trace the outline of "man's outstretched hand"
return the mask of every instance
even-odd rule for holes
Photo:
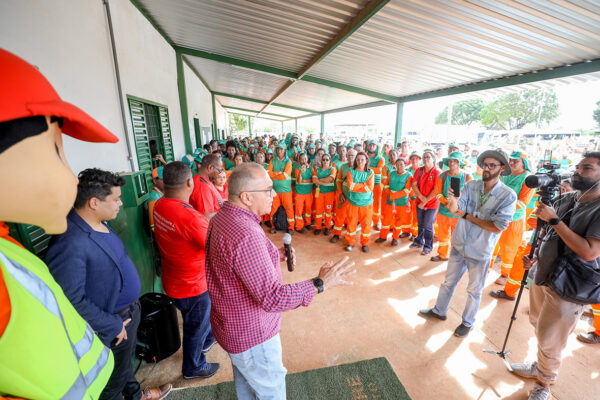
[[[348,277],[356,272],[354,268],[355,264],[354,261],[348,262],[349,258],[346,256],[335,263],[329,261],[322,266],[319,272],[318,276],[323,282],[324,289],[328,289],[337,286],[342,286],[353,285],[353,281],[347,281],[347,276]]]

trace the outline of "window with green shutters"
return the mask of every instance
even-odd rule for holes
[[[154,156],[161,153],[166,162],[174,161],[174,154],[172,142],[168,108],[163,105],[128,95],[128,99],[133,131],[134,141],[138,162],[139,170],[143,171],[149,187],[152,187],[152,182],[151,173],[153,168],[162,164]],[[151,150],[150,141],[156,140],[156,146],[155,153]]]
[[[44,258],[47,251],[50,238],[42,228],[33,225],[25,224],[9,223],[9,235],[23,245],[24,247],[37,256],[42,259]]]

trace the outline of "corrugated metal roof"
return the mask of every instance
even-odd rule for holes
[[[453,0],[443,1],[417,1],[393,0],[381,10],[312,70],[311,74],[318,77],[374,90],[398,96],[403,96],[568,64],[579,62],[600,57],[600,11],[564,2],[535,1],[521,2],[500,0],[470,2]]]
[[[142,0],[141,4],[175,43],[182,46],[233,57],[295,71],[299,69],[335,35],[364,5],[368,0],[330,0],[326,1],[308,0],[301,1],[233,0]]]
[[[177,47],[205,52],[185,56],[208,85],[210,90],[260,100],[251,107],[246,100],[218,98],[226,104],[244,102],[241,108],[261,110],[265,101],[308,109],[303,111],[270,105],[264,111],[292,117],[306,115],[307,111],[324,111],[328,109],[398,98],[535,72],[600,58],[600,2],[580,0],[451,0],[437,1],[415,0],[328,0],[271,0],[132,0],[140,6]],[[309,66],[306,78],[317,84],[298,80],[276,97],[299,72],[303,76]],[[592,75],[576,78],[562,78],[551,85],[582,79],[597,79]],[[516,88],[496,88],[488,93],[501,93]],[[543,82],[528,87],[546,87]],[[373,12],[365,13],[372,6]]]
[[[282,85],[286,83],[288,79],[267,74],[241,67],[196,57],[183,56],[199,73],[211,91],[238,95],[255,99],[268,101]]]

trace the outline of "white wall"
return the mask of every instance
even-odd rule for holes
[[[175,158],[180,159],[185,153],[185,147],[177,84],[175,51],[133,5],[129,0],[109,0],[125,105],[126,131],[123,127],[107,21],[101,0],[76,1],[72,0],[0,0],[0,46],[14,53],[37,66],[53,85],[61,97],[81,108],[106,127],[120,139],[117,144],[100,144],[83,142],[67,137],[65,141],[65,154],[75,174],[88,167],[97,167],[114,171],[130,171],[125,135],[129,135],[132,144],[133,160],[137,164],[129,111],[125,96],[130,95],[168,106]],[[192,119],[195,112],[202,116],[201,125],[210,125],[212,114],[210,95],[198,79],[189,76],[188,102],[192,138],[194,132]]]
[[[192,70],[184,62],[184,72],[186,88],[186,95],[188,111],[190,135],[192,139],[192,146],[195,150],[197,146],[195,138],[195,131],[193,121],[194,117],[199,119],[200,127],[211,127],[213,121],[212,106],[212,98],[210,92]]]
[[[36,0],[1,0],[0,5],[0,47],[12,52],[39,68],[54,87],[63,100],[71,102],[89,114],[121,139],[117,144],[102,144],[82,142],[65,136],[64,146],[68,162],[75,173],[92,166],[117,171],[126,171],[130,170],[127,154],[111,55],[110,44],[103,6],[100,1]]]

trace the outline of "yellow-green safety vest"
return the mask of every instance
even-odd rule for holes
[[[107,382],[114,367],[113,355],[94,333],[92,329],[73,307],[49,272],[44,262],[24,249],[4,239],[0,239],[0,268],[8,293],[11,305],[10,319],[0,340],[0,394],[33,399],[98,399]]]

